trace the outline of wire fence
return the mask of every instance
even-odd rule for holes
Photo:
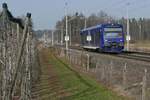
[[[18,18],[13,17],[13,16],[10,11],[9,11],[6,3],[5,2],[2,6],[3,8],[2,12],[0,14],[0,100],[20,100],[18,99],[25,100],[31,100],[31,90],[33,82],[35,82],[38,78],[39,70],[38,57],[38,53],[36,47],[36,39],[34,38],[34,34],[32,28],[31,14],[27,13],[26,17],[24,19]]]
[[[135,98],[135,100],[150,100],[150,66],[148,63],[126,59],[115,57],[113,57],[109,55],[99,54],[99,55],[92,53],[91,53],[84,51],[72,50],[68,50],[66,54],[66,52],[65,49],[61,48],[55,48],[55,51],[58,57],[66,57],[66,58],[74,68],[76,68],[80,73],[80,71],[91,75],[95,77],[101,83],[105,85],[110,88],[113,88],[114,90],[119,92],[119,93],[128,95],[130,97]]]

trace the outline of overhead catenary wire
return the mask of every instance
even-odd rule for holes
[[[149,5],[148,1],[147,3],[148,0],[143,0],[145,1],[141,0],[143,1],[131,0],[132,1],[126,0],[127,1],[123,0],[122,0],[115,2],[108,5],[106,5],[108,6],[102,9],[106,12],[110,12],[110,8],[111,9],[111,13],[113,9],[113,14],[115,17],[116,13],[117,13],[121,15],[121,13],[125,12],[123,16],[121,17],[126,16],[126,9],[127,3],[130,3],[129,8],[129,13],[132,12],[132,13],[130,14],[132,14],[136,12],[140,10],[138,9],[143,9],[148,7]],[[140,6],[135,6],[138,5]],[[131,11],[135,11],[133,12]]]
[[[130,9],[129,11],[133,13],[131,14],[135,14],[138,10],[139,13],[141,10],[147,9],[145,8],[149,7],[150,3],[148,2],[142,2],[140,5]],[[147,1],[149,0],[144,0]],[[145,10],[145,12],[146,12],[146,11]]]
[[[112,4],[108,4],[105,8],[102,9],[105,10],[110,9],[111,8],[115,6],[113,5],[119,4],[125,1],[123,0],[119,0],[119,1],[111,3]]]

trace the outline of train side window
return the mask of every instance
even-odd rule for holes
[[[98,42],[99,44],[98,45],[102,44],[101,43],[101,30],[98,30],[99,36],[98,34],[99,41]]]
[[[99,47],[100,43],[100,32],[98,30],[97,35],[97,44]]]
[[[90,41],[93,45],[94,43],[94,32],[91,32],[91,41]]]

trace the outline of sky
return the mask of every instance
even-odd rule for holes
[[[54,29],[57,21],[62,19],[65,15],[65,2],[67,2],[68,15],[69,14],[73,14],[76,12],[81,12],[88,17],[89,15],[94,13],[96,14],[102,10],[108,14],[114,17],[126,17],[127,7],[128,2],[130,4],[128,5],[129,11],[129,17],[133,17],[137,18],[142,17],[150,18],[150,12],[149,14],[150,8],[150,0],[0,0],[0,5],[5,2],[7,3],[10,11],[12,12],[13,16],[21,16],[26,15],[27,12],[31,12],[34,24],[34,26],[35,30],[42,29]],[[2,10],[1,8],[3,7],[1,7],[0,10]]]

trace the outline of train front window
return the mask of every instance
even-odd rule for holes
[[[122,38],[123,36],[122,32],[122,28],[104,28],[104,38]]]
[[[122,38],[122,33],[118,33],[120,32],[116,33],[118,32],[105,32],[104,35],[105,40],[107,38]]]

